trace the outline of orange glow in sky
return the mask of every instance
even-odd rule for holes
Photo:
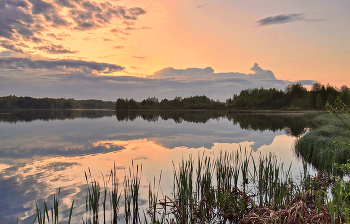
[[[9,3],[5,4],[0,10],[2,21],[13,19],[22,22],[23,26],[13,23],[0,25],[0,60],[6,60],[5,64],[0,62],[0,68],[3,72],[2,76],[11,77],[10,64],[14,58],[29,58],[33,60],[60,60],[64,59],[111,64],[122,68],[107,72],[98,69],[96,74],[114,76],[128,76],[145,77],[167,67],[178,69],[212,67],[216,73],[225,72],[236,72],[247,74],[254,63],[258,63],[263,69],[272,71],[277,79],[290,81],[307,80],[315,81],[336,86],[349,85],[350,27],[350,3],[346,1],[339,2],[319,1],[268,2],[264,1],[194,0],[163,1],[159,0],[147,1],[135,1],[125,0],[121,1],[85,0],[80,3],[72,0],[63,1],[41,0],[42,4],[32,3],[26,0],[26,6],[19,6]],[[23,72],[30,72],[31,67],[23,65]],[[22,14],[31,17],[33,21],[26,20]],[[75,74],[63,72],[70,78]],[[58,95],[59,91],[49,94]],[[110,13],[112,9],[117,13]],[[10,92],[3,90],[3,94]],[[51,70],[47,73],[56,73]]]

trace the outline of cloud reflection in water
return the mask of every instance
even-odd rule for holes
[[[166,193],[172,180],[173,167],[172,162],[177,165],[183,158],[187,158],[192,153],[194,158],[206,151],[206,155],[219,155],[220,151],[244,149],[253,150],[254,157],[271,152],[276,154],[289,165],[292,160],[298,169],[300,163],[296,161],[291,149],[295,137],[285,135],[283,127],[272,131],[267,130],[259,131],[244,129],[223,117],[219,119],[210,119],[203,123],[185,122],[177,123],[172,120],[164,120],[160,119],[156,122],[150,122],[136,117],[133,122],[119,121],[112,117],[104,117],[97,119],[88,119],[78,118],[70,120],[33,121],[29,123],[0,123],[6,130],[7,134],[0,136],[0,195],[2,199],[0,203],[0,217],[5,219],[16,220],[17,215],[25,223],[32,223],[35,206],[34,198],[38,200],[38,204],[42,204],[43,200],[51,204],[53,194],[61,187],[61,209],[67,216],[72,199],[75,199],[74,217],[73,222],[80,222],[85,209],[86,183],[84,174],[90,168],[93,178],[103,184],[102,174],[107,178],[112,167],[116,165],[120,185],[132,161],[143,166],[142,175],[141,199],[146,203],[148,182],[159,175],[162,169],[162,189]]]

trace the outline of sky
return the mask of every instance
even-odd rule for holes
[[[214,99],[224,100],[246,88],[273,88],[284,89],[288,84],[299,82],[307,86],[316,81],[338,87],[345,85],[350,86],[349,72],[350,68],[350,2],[321,0],[317,1],[303,0],[288,1],[232,0],[113,0],[109,1],[93,0],[0,0],[0,96],[13,95],[20,96],[115,100],[119,98],[133,98],[137,100],[155,96],[160,99],[198,95],[205,95]]]

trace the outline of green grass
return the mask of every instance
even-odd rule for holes
[[[116,172],[116,167],[114,163],[114,166],[110,173],[111,182],[110,201],[112,209],[112,223],[115,224],[116,224],[118,219],[119,205],[121,194],[119,191],[119,187],[118,180]]]
[[[139,207],[142,166],[132,164],[127,173],[125,173],[122,192],[120,190],[115,166],[111,170],[109,178],[103,178],[104,188],[89,174],[85,173],[88,189],[86,203],[86,211],[84,223],[107,223],[105,213],[112,214],[109,223],[117,223],[120,217],[124,218],[126,223],[178,223],[182,224],[189,223],[250,223],[256,214],[260,214],[262,210],[269,211],[271,215],[266,217],[259,217],[267,223],[272,223],[277,220],[292,220],[291,223],[296,221],[294,216],[300,216],[293,214],[277,213],[285,209],[291,209],[302,204],[306,206],[309,212],[304,214],[303,219],[308,220],[322,213],[326,220],[334,223],[349,220],[350,210],[350,184],[339,178],[335,180],[320,172],[315,178],[308,175],[306,163],[298,183],[293,180],[290,173],[290,166],[285,167],[279,163],[276,157],[272,154],[262,155],[257,159],[253,158],[251,152],[241,149],[231,152],[223,152],[216,157],[210,157],[203,154],[196,159],[191,156],[187,159],[183,159],[179,164],[174,164],[174,170],[172,190],[173,195],[159,196],[159,192],[161,180],[161,173],[157,182],[154,177],[153,184],[149,183],[148,207]],[[54,200],[54,211],[55,217],[50,217],[45,203],[43,211],[36,205],[37,214],[33,223],[59,223],[58,217],[59,199],[60,189]],[[118,213],[121,205],[121,195],[124,199],[124,213]],[[68,221],[70,223],[73,211],[74,202],[73,200]],[[140,213],[143,209],[143,217],[141,220]],[[108,204],[107,195],[111,196]],[[99,214],[104,214],[100,218]],[[306,217],[309,213],[310,217]]]
[[[51,223],[58,224],[59,222],[59,203],[60,187],[58,190],[58,193],[54,195],[53,202],[53,207],[51,210],[51,219],[50,219],[48,207],[46,202],[45,201],[43,202],[44,208],[43,206],[43,211],[40,209],[37,203],[38,202],[35,202],[36,208],[36,215],[33,222],[34,224],[36,220],[38,223],[39,224],[45,224],[47,220],[47,224]],[[74,201],[73,199],[67,223],[70,224],[74,205]],[[17,223],[19,223],[18,221],[18,217],[17,219]]]
[[[335,174],[340,174],[339,171],[335,170],[333,165],[334,163],[343,164],[347,162],[350,158],[350,152],[345,145],[341,144],[341,142],[345,142],[349,137],[348,131],[344,125],[336,118],[328,114],[323,114],[314,116],[313,120],[315,123],[316,127],[312,129],[306,134],[297,140],[295,148],[296,155],[300,157],[307,162],[311,164],[318,170],[319,170]]]
[[[233,221],[237,222],[250,212],[257,206],[273,206],[280,207],[291,201],[291,195],[295,195],[295,188],[290,186],[289,168],[285,172],[282,166],[279,165],[275,156],[271,155],[261,156],[256,163],[250,153],[241,149],[237,151],[230,153],[229,152],[221,153],[218,157],[213,159],[205,156],[198,157],[197,164],[191,157],[187,160],[183,160],[174,171],[174,199],[170,205],[164,203],[164,210],[167,205],[171,209],[175,220],[180,223],[190,223],[203,222],[207,223]],[[197,180],[195,184],[191,180]]]

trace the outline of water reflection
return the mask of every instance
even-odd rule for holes
[[[276,114],[262,113],[258,114],[250,113],[232,113],[217,111],[146,111],[132,111],[122,110],[120,111],[116,111],[116,116],[118,121],[133,121],[138,118],[141,118],[150,122],[158,121],[159,119],[166,120],[172,119],[177,123],[182,123],[183,121],[197,123],[205,123],[212,119],[217,119],[225,118],[244,129],[248,130],[261,131],[269,130],[270,131],[280,131],[285,129],[288,135],[297,137],[305,133],[305,127],[311,124],[302,118],[301,114],[296,113],[292,114]]]
[[[99,118],[107,116],[112,117],[116,112],[109,110],[4,110],[0,112],[0,122],[8,122],[12,123],[21,122],[30,122],[36,120],[42,120],[46,121],[53,120],[60,120],[80,118]]]
[[[226,119],[233,122],[233,124],[238,125],[243,129],[258,131],[263,131],[267,130],[272,131],[278,131],[285,130],[287,134],[297,137],[305,133],[305,127],[312,125],[300,116],[301,115],[296,113],[288,115],[284,114],[274,114],[262,113],[258,114],[250,113],[231,113],[223,111],[135,111],[121,110],[117,111],[105,110],[17,110],[9,111],[0,111],[0,121],[13,123],[20,122],[30,122],[36,120],[42,120],[46,121],[53,120],[60,120],[82,118],[100,118],[108,116],[109,117],[115,115],[118,121],[133,121],[140,118],[149,122],[155,122],[159,120],[172,120],[176,123],[188,122],[199,123],[206,123],[212,119]]]
[[[67,118],[57,112],[43,111],[39,113],[53,114],[47,123],[48,114],[43,117],[29,111],[29,118],[16,115],[7,117],[6,121],[0,123],[0,198],[0,219],[13,223],[17,216],[25,223],[31,223],[33,220],[36,198],[41,205],[43,200],[51,204],[53,194],[61,187],[61,208],[63,216],[68,215],[71,202],[74,198],[75,203],[73,223],[80,223],[85,209],[86,183],[84,172],[90,168],[93,177],[102,182],[102,173],[106,178],[115,162],[121,184],[127,168],[131,166],[131,161],[143,165],[142,178],[142,192],[141,199],[146,203],[148,182],[163,171],[162,190],[166,193],[172,180],[173,167],[172,162],[176,164],[191,154],[195,156],[204,152],[211,155],[217,155],[222,151],[229,151],[241,149],[253,150],[253,156],[257,158],[261,154],[274,153],[286,164],[293,162],[293,171],[298,174],[301,165],[294,155],[293,150],[293,145],[296,135],[303,132],[302,122],[298,123],[297,119],[276,116],[274,121],[273,116],[263,115],[256,115],[230,114],[215,112],[175,112],[167,114],[163,112],[144,112],[138,113],[130,112],[116,115],[117,119],[109,113],[106,117],[98,113],[92,116],[90,111],[86,112],[78,111],[70,113]],[[96,116],[100,119],[83,119],[87,117]],[[31,122],[16,122],[18,121],[33,121]]]

